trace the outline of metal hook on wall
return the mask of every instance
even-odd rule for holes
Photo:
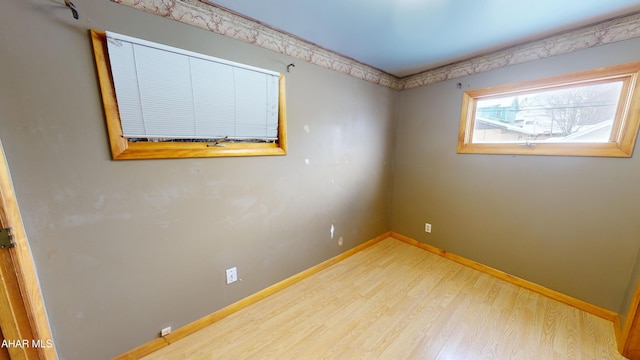
[[[293,67],[295,67],[295,65],[296,64],[292,63],[288,65],[287,66],[287,72],[290,72],[290,68]]]
[[[79,19],[79,15],[77,10],[74,4],[69,0],[65,0],[65,4],[71,11],[73,16],[75,20]]]

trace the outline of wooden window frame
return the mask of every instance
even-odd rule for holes
[[[122,128],[108,56],[105,31],[90,30],[90,32],[105,115],[111,153],[114,160],[139,159],[220,157],[239,156],[254,156],[287,155],[286,109],[285,82],[284,75],[279,76],[279,87],[278,140],[274,143],[259,143],[226,141],[222,143],[202,142],[132,142],[123,136]]]
[[[640,62],[634,62],[625,64],[599,68],[586,71],[540,79],[467,91],[463,92],[463,97],[457,151],[462,154],[498,154],[521,155],[552,155],[575,156],[620,157],[631,157],[637,136],[640,119]],[[591,143],[583,142],[568,143],[543,143],[539,142],[505,143],[472,143],[477,101],[482,100],[529,93],[546,89],[559,89],[584,84],[613,81],[622,80],[623,84],[609,143]]]

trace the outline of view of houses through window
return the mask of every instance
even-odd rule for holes
[[[611,134],[624,81],[620,81],[591,83],[557,89],[546,89],[514,95],[477,100],[472,143],[519,142],[575,142],[606,143],[611,141]]]

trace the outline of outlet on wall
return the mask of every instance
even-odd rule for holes
[[[234,268],[227,269],[226,272],[226,280],[227,284],[230,284],[237,281],[238,280],[237,273],[237,267],[232,267]]]
[[[164,327],[166,328],[161,329],[160,335],[163,337],[164,337],[171,333],[172,329],[170,326],[168,327]]]
[[[431,231],[432,225],[428,223],[425,223],[425,232],[430,233],[431,233]]]

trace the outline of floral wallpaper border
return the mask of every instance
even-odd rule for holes
[[[640,37],[640,13],[603,22],[576,30],[566,32],[506,49],[459,62],[406,77],[401,79],[403,89],[409,89],[496,69],[573,52],[602,45],[630,39]]]
[[[513,65],[634,38],[640,37],[640,13],[618,18],[492,53],[429,70],[403,78],[399,78],[342,55],[323,48],[286,33],[281,32],[257,22],[215,6],[205,0],[113,0],[111,1],[162,16],[268,49],[367,81],[397,90],[410,89]]]

